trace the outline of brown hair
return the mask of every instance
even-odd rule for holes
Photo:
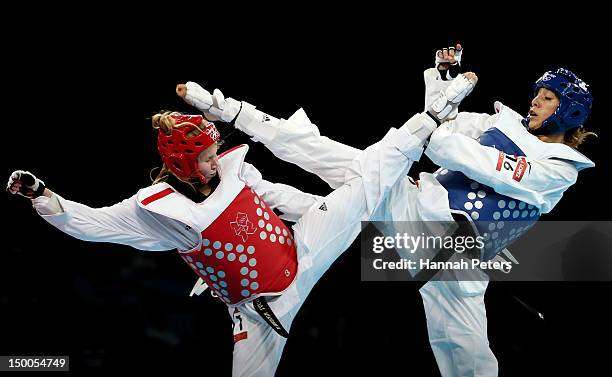
[[[599,137],[595,132],[586,131],[583,127],[579,127],[565,134],[564,139],[565,144],[573,148],[577,148],[590,136]]]

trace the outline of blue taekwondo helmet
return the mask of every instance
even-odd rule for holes
[[[591,111],[593,98],[586,83],[568,69],[560,68],[555,71],[548,71],[541,76],[534,84],[533,91],[535,96],[540,88],[546,88],[556,93],[559,99],[560,103],[556,111],[550,117],[543,121],[542,126],[535,130],[530,130],[533,134],[540,135],[548,135],[557,134],[563,132],[582,126],[588,117]],[[526,127],[529,123],[530,117],[529,114],[524,121]]]

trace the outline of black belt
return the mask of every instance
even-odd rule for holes
[[[275,315],[267,303],[265,297],[260,297],[252,301],[255,309],[255,310],[262,318],[271,327],[281,336],[287,339],[289,335]]]

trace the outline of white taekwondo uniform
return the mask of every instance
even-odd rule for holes
[[[409,122],[399,129],[391,129],[381,141],[369,147],[352,162],[351,175],[335,190],[324,198],[307,194],[288,186],[265,181],[257,169],[243,161],[249,146],[243,145],[222,154],[219,159],[219,186],[203,203],[194,203],[163,182],[143,189],[134,196],[110,207],[94,208],[65,199],[55,193],[51,198],[42,196],[33,200],[34,207],[46,221],[66,233],[82,240],[126,244],[142,250],[176,250],[189,266],[227,305],[234,322],[234,339],[233,376],[272,376],[279,362],[286,339],[275,332],[254,310],[252,300],[260,296],[268,296],[268,304],[285,329],[289,329],[294,317],[311,289],[337,258],[355,240],[361,229],[361,221],[369,218],[398,180],[405,176],[412,162],[420,158],[424,141],[434,127],[424,136],[410,133]],[[277,217],[272,208],[281,211],[284,219],[296,222],[291,232]],[[251,122],[250,114],[246,111],[237,118],[242,122]]]
[[[482,259],[490,259],[532,226],[542,213],[549,213],[561,198],[564,191],[576,182],[579,169],[595,166],[590,160],[569,146],[557,143],[546,143],[529,133],[521,123],[522,116],[496,101],[495,114],[459,113],[455,120],[445,122],[433,133],[425,154],[441,167],[435,174],[421,173],[417,182],[407,177],[400,179],[370,219],[375,221],[454,221],[452,214],[462,214],[474,224],[486,242]],[[430,342],[443,376],[497,376],[497,361],[489,347],[484,296],[489,277],[482,272],[481,281],[453,281],[431,280],[420,289],[424,302]],[[287,120],[267,116],[265,121],[236,122],[236,127],[264,144],[278,157],[317,175],[334,188],[338,187],[354,174],[355,158],[359,158],[362,151],[321,136],[317,127],[310,122],[304,111],[300,109]],[[259,111],[244,106],[242,111]]]

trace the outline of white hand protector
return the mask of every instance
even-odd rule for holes
[[[206,115],[207,120],[212,121],[220,120],[224,122],[232,122],[237,116],[241,109],[241,103],[231,98],[225,98],[223,94],[219,89],[215,89],[212,95],[198,84],[193,82],[186,82],[187,91],[184,100],[191,105],[194,106]]]
[[[456,115],[456,111],[461,101],[471,93],[478,79],[471,80],[466,77],[464,73],[457,76],[445,90],[440,92],[436,99],[432,102],[430,107],[426,111],[441,122],[451,119]]]
[[[447,81],[453,80],[455,78],[461,73],[461,67],[462,47],[458,43],[457,48],[451,47],[445,48],[436,52],[435,59],[435,66],[441,76],[442,80]]]
[[[450,85],[453,79],[457,77],[461,72],[460,66],[463,48],[458,43],[457,48],[453,47],[449,47],[442,50],[437,50],[435,56],[435,68],[431,68],[424,71],[424,79],[426,91],[425,96],[425,111],[429,108],[434,100],[438,98],[440,92],[446,90]],[[455,114],[449,115],[449,118],[454,118],[459,110],[454,110]],[[445,65],[445,68],[440,69],[441,64]]]
[[[436,51],[435,58],[435,66],[437,69],[440,64],[455,64],[461,64],[461,59],[463,48],[448,47],[441,50]],[[455,62],[452,63],[450,62],[454,59]]]
[[[11,174],[8,181],[6,190],[12,194],[18,194],[28,198],[33,199],[43,194],[45,189],[45,185],[43,181],[37,178],[31,173],[27,171],[17,170]]]
[[[453,80],[443,80],[440,75],[440,72],[435,68],[429,68],[423,72],[425,87],[425,102],[424,111],[426,111],[439,96],[441,92],[445,91],[451,84]]]

